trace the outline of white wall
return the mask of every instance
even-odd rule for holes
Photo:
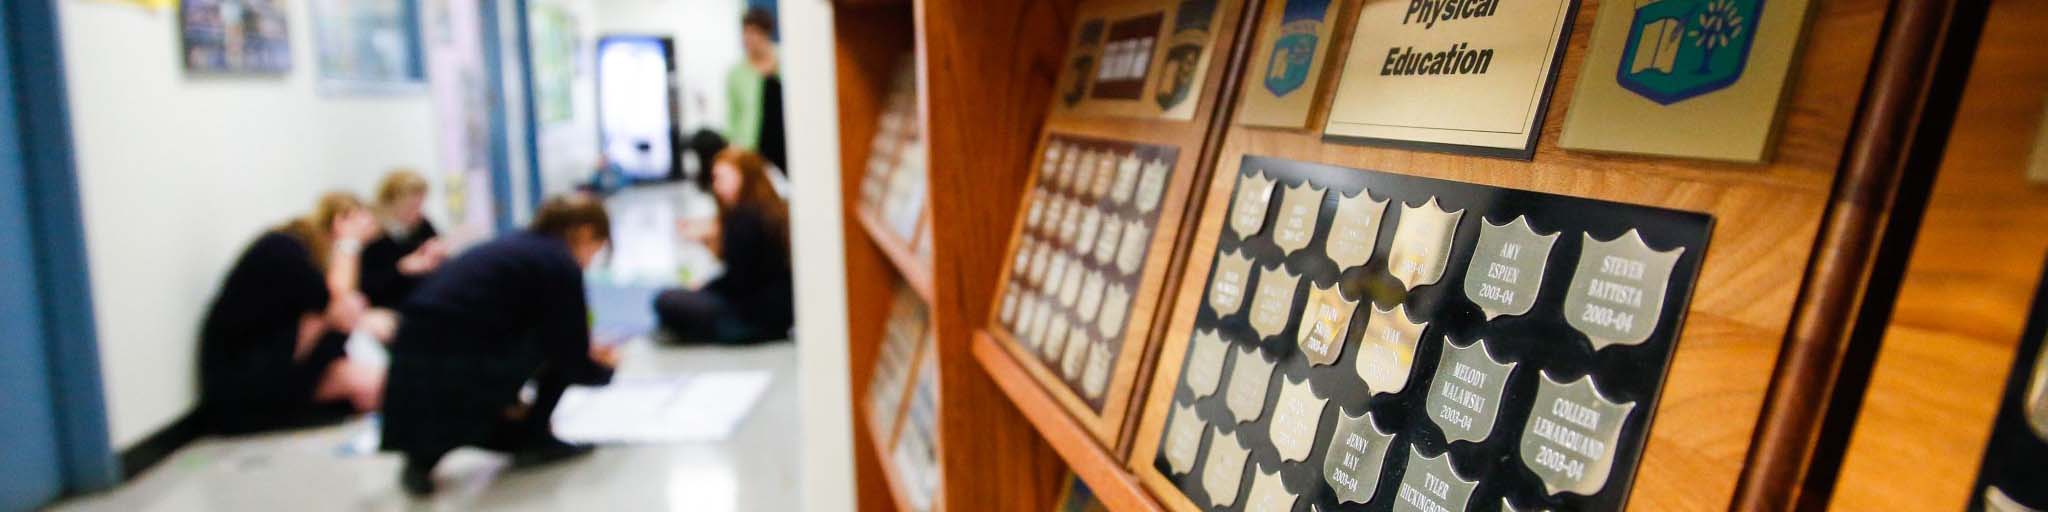
[[[154,12],[117,2],[59,1],[75,145],[112,442],[122,450],[173,421],[196,403],[196,341],[199,322],[223,274],[245,244],[261,230],[307,209],[318,192],[345,187],[366,195],[384,170],[403,165],[427,171],[435,161],[432,110],[424,92],[380,96],[324,96],[316,91],[313,50],[305,4],[287,1],[294,56],[293,70],[285,77],[188,77],[180,66],[175,17],[170,11]]]
[[[853,486],[852,413],[847,399],[849,378],[847,315],[841,211],[838,119],[832,11],[829,0],[784,0],[779,8],[784,28],[784,66],[788,125],[812,127],[789,132],[789,154],[792,173],[805,177],[791,183],[793,278],[803,284],[796,292],[797,335],[802,459],[801,475],[802,507],[809,511],[850,510],[855,502]]]
[[[572,117],[567,120],[550,123],[542,120],[536,137],[544,195],[570,191],[577,184],[587,180],[598,158],[598,138],[595,67],[594,56],[597,38],[597,5],[612,0],[534,0],[530,6],[548,5],[559,8],[575,17],[580,45],[576,58],[581,71],[571,81]]]

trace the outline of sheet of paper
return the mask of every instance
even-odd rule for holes
[[[565,393],[552,419],[557,436],[572,442],[695,442],[718,441],[727,438],[757,402],[772,379],[768,371],[735,371],[669,376],[619,377],[606,387],[573,386]]]

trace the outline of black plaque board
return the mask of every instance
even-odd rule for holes
[[[2048,417],[2029,421],[2029,408],[2039,417],[2048,411],[2047,399],[2039,388],[2048,384],[2040,381],[2046,378],[2042,352],[2044,337],[2048,337],[2048,279],[2038,286],[2004,392],[1968,508],[1973,511],[2036,510],[2048,509],[2048,440],[2035,425],[2048,423]]]
[[[1170,410],[1188,404],[1209,430],[1235,435],[1250,453],[1230,509],[1245,507],[1259,470],[1277,471],[1298,510],[1392,510],[1398,500],[1411,446],[1426,458],[1448,453],[1457,476],[1478,482],[1469,497],[1470,511],[1502,510],[1507,502],[1518,510],[1619,510],[1625,506],[1714,221],[1703,214],[1247,155],[1241,166],[1235,189],[1257,174],[1277,181],[1262,231],[1245,238],[1226,220],[1217,232],[1196,235],[1218,237],[1218,256],[1241,250],[1255,261],[1244,301],[1248,304],[1261,277],[1257,269],[1279,264],[1301,276],[1286,329],[1261,339],[1249,323],[1249,305],[1220,318],[1208,299],[1216,265],[1203,292],[1193,331],[1216,330],[1236,352],[1250,346],[1278,366],[1266,391],[1266,413],[1247,423],[1237,423],[1225,402],[1236,355],[1221,371],[1225,381],[1214,393],[1197,400],[1186,378],[1188,360],[1183,360]],[[1589,495],[1550,491],[1517,453],[1539,389],[1539,370],[1566,384],[1590,374],[1607,400],[1633,404],[1612,446],[1613,466],[1600,488]],[[1645,342],[1600,347],[1565,320],[1565,303],[1586,236],[1611,241],[1632,230],[1655,252],[1683,249],[1672,266],[1658,319]],[[1489,318],[1462,290],[1484,220],[1498,226],[1522,216],[1537,233],[1559,235],[1550,249],[1536,301],[1527,313]],[[1484,338],[1493,359],[1515,363],[1498,406],[1498,418],[1483,441],[1451,441],[1424,408],[1446,338],[1462,346]],[[1369,411],[1380,429],[1395,434],[1373,496],[1366,504],[1340,503],[1324,476],[1324,460],[1341,415],[1355,417]],[[1423,206],[1433,197],[1446,212],[1462,210],[1441,279],[1408,290],[1389,272],[1389,255],[1405,206]],[[1353,367],[1372,308],[1404,305],[1413,320],[1428,323],[1415,349],[1405,388],[1394,394],[1373,394]],[[1348,299],[1358,300],[1337,362],[1313,367],[1297,343],[1305,295],[1334,283]],[[1361,192],[1368,189],[1372,200],[1387,202],[1368,261],[1342,271],[1323,251],[1341,199]],[[1327,399],[1305,461],[1283,461],[1269,436],[1275,401],[1285,383],[1305,380],[1318,398]],[[1286,253],[1272,239],[1285,189],[1305,183],[1327,189],[1308,246]],[[1214,509],[1201,481],[1214,442],[1205,432],[1191,470],[1179,475],[1172,470],[1164,435],[1153,465],[1198,506]],[[1239,190],[1231,191],[1233,210]]]

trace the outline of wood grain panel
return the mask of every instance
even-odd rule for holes
[[[1815,239],[1852,126],[1887,5],[1882,0],[1820,0],[1782,105],[1780,139],[1768,163],[1752,165],[1626,155],[1566,152],[1554,145],[1581,72],[1592,22],[1608,2],[1584,2],[1577,15],[1534,160],[1528,162],[1326,143],[1316,133],[1235,126],[1228,133],[1198,232],[1218,232],[1227,203],[1226,194],[1243,155],[1263,155],[1502,187],[1709,213],[1716,218],[1716,226],[1636,478],[1631,508],[1646,510],[1717,510],[1731,505]],[[1170,507],[1192,508],[1151,465],[1185,346],[1169,342],[1160,358],[1130,466]],[[1213,237],[1196,238],[1167,340],[1187,340],[1215,244]],[[1343,58],[1357,8],[1348,5],[1333,59]],[[1327,115],[1327,96],[1311,116],[1318,126]]]
[[[876,244],[868,243],[867,231],[858,223],[859,188],[897,61],[912,50],[910,9],[906,6],[884,7],[859,7],[842,5],[835,9],[835,62],[838,96],[842,181],[842,233],[846,241],[845,260],[849,311],[849,397],[853,404],[867,404],[866,394],[880,347],[885,317],[898,279]],[[861,510],[894,510],[898,501],[886,475],[885,453],[870,439],[880,441],[894,434],[874,431],[868,421],[854,421],[854,433],[855,473],[857,504]]]
[[[1049,510],[1064,477],[1063,464],[972,358],[971,335],[986,320],[1012,222],[1044,113],[1048,107],[1074,5],[1069,1],[997,0],[919,0],[914,2],[921,112],[927,130],[929,215],[932,220],[934,304],[939,385],[937,452],[945,473],[938,502],[974,509]]]
[[[1830,506],[1837,510],[1958,510],[1967,503],[2021,332],[2044,256],[2048,256],[2048,188],[2023,178],[2048,89],[2048,63],[2039,58],[2048,41],[2048,3],[1994,0],[1950,137],[1853,433]]]

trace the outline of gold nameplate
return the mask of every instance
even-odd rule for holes
[[[1197,331],[1188,358],[1187,369],[1182,378],[1193,393],[1196,399],[1207,397],[1215,392],[1221,379],[1224,361],[1231,344],[1212,329]]]
[[[1238,175],[1238,185],[1230,215],[1230,225],[1240,238],[1248,238],[1259,233],[1262,229],[1276,184],[1274,180],[1260,172],[1253,175]]]
[[[1324,462],[1324,478],[1341,503],[1366,503],[1372,500],[1395,437],[1393,433],[1381,430],[1369,412],[1355,418],[1344,414],[1340,410],[1335,431],[1328,442]]]
[[[1244,508],[1247,512],[1291,512],[1297,499],[1295,495],[1287,491],[1277,469],[1269,472],[1262,463],[1255,465],[1254,480]]]
[[[1339,198],[1332,225],[1325,242],[1325,254],[1337,265],[1340,271],[1365,264],[1372,254],[1388,200],[1372,201],[1369,191],[1361,190],[1357,195]]]
[[[1191,406],[1175,403],[1164,437],[1164,448],[1163,453],[1168,462],[1171,471],[1175,474],[1187,474],[1193,467],[1200,446],[1202,434],[1208,425],[1197,416],[1195,409]]]
[[[1203,464],[1202,486],[1208,492],[1212,506],[1227,507],[1235,503],[1245,468],[1245,463],[1250,453],[1241,444],[1236,434],[1224,435],[1220,428],[1212,428],[1210,432],[1210,440],[1207,460]]]
[[[1226,253],[1219,252],[1209,291],[1209,302],[1218,317],[1235,314],[1242,304],[1253,261],[1239,249]]]
[[[1634,407],[1634,402],[1618,404],[1604,397],[1590,376],[1568,383],[1558,383],[1547,372],[1542,372],[1533,408],[1521,435],[1519,454],[1523,465],[1539,477],[1550,494],[1569,493],[1591,496],[1604,488],[1615,461],[1620,433]]]
[[[1418,323],[1409,319],[1404,305],[1396,305],[1392,310],[1384,310],[1374,307],[1361,338],[1357,356],[1356,371],[1373,395],[1401,393],[1409,378],[1416,348],[1427,323]]]
[[[1311,289],[1301,322],[1297,329],[1297,342],[1307,360],[1313,365],[1332,365],[1340,356],[1353,313],[1358,307],[1358,301],[1345,299],[1335,285],[1328,288],[1316,287],[1311,282]]]
[[[1263,413],[1266,395],[1276,363],[1264,359],[1257,347],[1248,347],[1243,351],[1233,351],[1234,359],[1229,385],[1225,396],[1227,408],[1238,423],[1250,422],[1258,419]]]
[[[1327,191],[1305,183],[1299,185],[1285,188],[1282,192],[1280,211],[1276,219],[1272,239],[1274,243],[1288,254],[1306,247],[1313,237],[1324,197]]]
[[[1327,136],[1472,148],[1461,151],[1528,158],[1533,152],[1549,87],[1563,46],[1562,35],[1570,20],[1574,1],[1562,0],[1504,2],[1495,0],[1467,2],[1366,1],[1359,15],[1325,130]]]
[[[1280,392],[1276,400],[1274,411],[1269,427],[1269,439],[1282,461],[1296,462],[1306,460],[1312,448],[1314,436],[1319,427],[1319,421],[1329,400],[1316,397],[1307,381],[1296,383],[1287,380],[1283,374]]]
[[[1598,241],[1589,234],[1583,234],[1583,249],[1564,303],[1564,312],[1568,324],[1588,336],[1595,350],[1614,345],[1637,345],[1646,341],[1658,325],[1670,276],[1685,248],[1681,247],[1661,252],[1649,248],[1636,230],[1632,229],[1611,241]]]
[[[1300,277],[1288,271],[1282,266],[1276,266],[1270,269],[1261,269],[1252,304],[1250,323],[1256,332],[1263,338],[1280,334],[1292,316],[1294,296]]]
[[[1389,272],[1409,290],[1421,286],[1433,284],[1440,280],[1446,268],[1454,239],[1456,227],[1465,211],[1447,212],[1432,197],[1420,207],[1402,206],[1402,213],[1389,254]]]
[[[1551,249],[1560,234],[1538,235],[1528,224],[1525,217],[1519,216],[1506,225],[1496,226],[1482,218],[1480,235],[1468,268],[1463,291],[1466,297],[1479,307],[1489,320],[1505,315],[1525,315],[1535,304]]]

